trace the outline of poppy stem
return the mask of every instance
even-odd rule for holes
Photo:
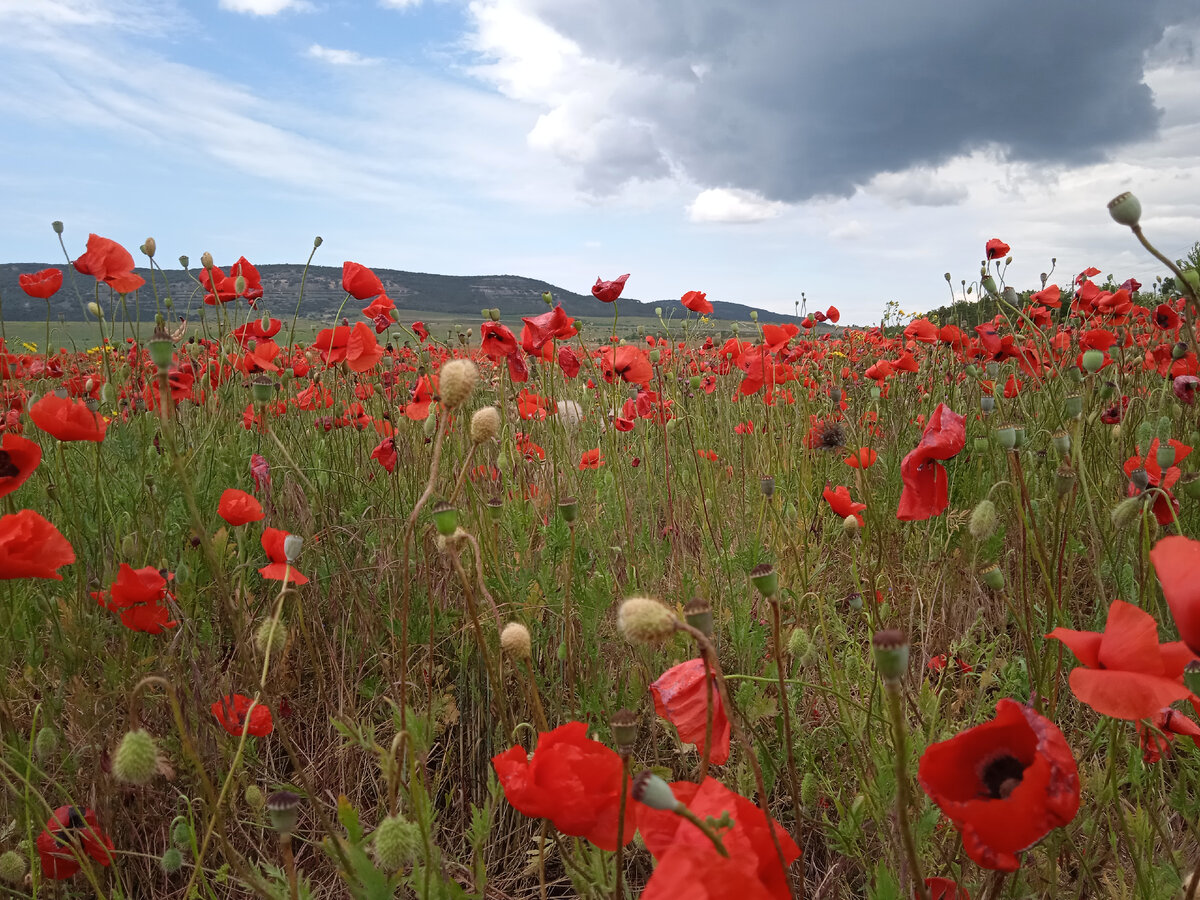
[[[924,880],[909,820],[910,796],[907,767],[907,730],[904,718],[902,687],[899,679],[885,679],[884,683],[893,730],[893,746],[897,787],[897,817],[903,848],[909,867],[916,895],[922,900],[930,900],[930,895]]]
[[[693,824],[710,840],[717,851],[722,857],[729,858],[729,853],[720,837],[707,822],[702,820],[684,804],[680,803],[675,809],[675,813]]]
[[[624,835],[624,829],[630,769],[630,753],[621,751],[622,772],[617,830],[617,845],[615,853],[615,883],[613,896],[614,900],[623,900],[623,871],[624,861],[623,857]]]
[[[714,713],[713,702],[713,674],[706,649],[701,648],[700,655],[704,670],[706,693],[706,712],[705,735],[703,749],[701,756],[698,783],[703,783],[708,774],[709,762],[711,751]]]
[[[769,605],[772,611],[772,651],[775,657],[779,696],[779,700],[784,732],[785,758],[794,815],[794,826],[797,845],[803,846],[803,824],[800,795],[795,768],[791,722],[790,703],[785,679],[781,633],[781,613],[778,593],[769,597]]]
[[[742,747],[755,779],[758,804],[769,819],[770,813],[762,770],[754,748],[741,725],[737,708],[733,704],[729,695],[720,663],[710,640],[702,631],[684,622],[675,621],[675,630],[684,632],[691,636],[711,664],[720,698],[728,713],[732,733]],[[770,826],[769,831],[781,866],[781,870],[788,884],[789,896],[795,897],[795,891],[787,875],[788,865],[775,828]],[[921,900],[930,900],[927,896]]]

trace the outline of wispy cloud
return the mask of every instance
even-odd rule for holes
[[[692,222],[707,223],[746,224],[760,222],[778,217],[785,208],[785,204],[767,200],[751,191],[721,188],[703,190],[689,207],[689,217]]]
[[[381,61],[377,58],[365,57],[355,51],[331,48],[316,43],[312,43],[306,51],[306,56],[337,66],[369,66],[376,65]]]
[[[229,11],[265,17],[273,16],[290,9],[300,10],[312,8],[310,4],[304,0],[219,0],[219,7]]]

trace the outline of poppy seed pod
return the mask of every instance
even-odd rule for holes
[[[1107,206],[1111,217],[1118,223],[1132,228],[1138,225],[1142,210],[1140,202],[1131,192],[1123,192],[1108,202]]]
[[[656,600],[642,597],[634,597],[624,601],[619,609],[617,621],[619,629],[629,642],[652,644],[662,643],[674,633],[677,623],[676,618],[668,608]]]
[[[570,525],[574,524],[578,516],[578,502],[576,498],[572,497],[567,497],[560,501],[558,505],[558,510],[564,521]]]
[[[988,414],[994,411],[995,405],[994,396],[985,394],[981,396],[981,409],[983,413]]]
[[[632,784],[632,795],[634,800],[654,809],[664,811],[676,811],[681,804],[674,795],[670,786],[666,781],[647,768],[635,777]]]
[[[126,732],[112,756],[112,773],[118,781],[140,786],[150,781],[157,771],[158,753],[153,737],[143,728]]]
[[[498,498],[491,498],[487,504],[487,509],[490,517],[493,522],[498,521],[503,511],[503,501]]]
[[[271,822],[272,827],[280,834],[292,834],[298,822],[299,808],[302,798],[293,792],[283,790],[272,793],[267,797],[266,806]]]
[[[448,537],[454,534],[458,526],[458,510],[448,502],[439,502],[432,508],[432,515],[436,529],[441,536]]]
[[[775,479],[771,476],[763,476],[760,480],[760,489],[763,496],[769,498],[773,496],[775,489]]]
[[[1052,437],[1052,442],[1057,452],[1065,456],[1070,452],[1071,442],[1070,435],[1065,431],[1058,431]]]
[[[465,359],[456,359],[443,364],[439,374],[439,398],[442,405],[449,410],[455,409],[468,399],[474,390],[478,377],[478,369],[472,361]]]
[[[983,582],[992,590],[999,591],[1003,589],[1005,584],[1004,574],[997,564],[993,564],[982,570],[981,575]]]
[[[1082,413],[1082,399],[1080,395],[1076,394],[1070,394],[1064,400],[1064,411],[1067,417],[1073,419],[1078,419]]]
[[[516,622],[509,622],[502,630],[500,636],[500,644],[502,651],[515,659],[532,659],[532,643],[529,631],[523,624]]]
[[[1054,486],[1056,494],[1060,497],[1065,496],[1074,489],[1077,479],[1076,472],[1067,464],[1065,463],[1056,470],[1055,477]]]
[[[995,431],[997,442],[1004,450],[1013,450],[1017,445],[1017,439],[1016,428],[1010,424],[998,426]]]
[[[621,709],[613,715],[610,722],[614,741],[619,752],[628,753],[633,747],[637,739],[638,727],[637,716],[631,711],[627,709]]]
[[[292,534],[288,534],[283,541],[283,549],[285,558],[288,563],[294,563],[300,554],[303,546],[303,538],[298,535]]]
[[[1082,358],[1082,363],[1085,370],[1090,374],[1095,374],[1104,365],[1104,352],[1093,347],[1084,351]]]
[[[703,598],[695,598],[684,605],[684,613],[687,624],[701,632],[707,637],[711,637],[713,629],[713,617],[711,604]]]
[[[900,680],[907,669],[909,657],[909,642],[904,632],[894,629],[877,631],[872,638],[872,648],[877,670],[884,681],[894,683]]]
[[[1200,661],[1194,659],[1188,662],[1184,668],[1183,677],[1184,683],[1187,688],[1194,693],[1200,690]]]
[[[770,598],[778,592],[778,574],[773,565],[765,562],[754,567],[750,574],[750,578],[753,585],[764,597]]]
[[[474,444],[481,444],[493,439],[497,436],[501,425],[501,418],[499,410],[494,405],[478,409],[472,416],[470,429],[471,439]]]
[[[52,228],[54,232],[58,235],[62,234],[64,229],[64,225],[62,221],[56,220],[52,222]]]
[[[265,404],[270,401],[273,393],[274,385],[270,380],[264,377],[260,377],[251,382],[251,391],[253,402],[260,404]]]

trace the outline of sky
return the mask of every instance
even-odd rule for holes
[[[244,254],[252,263],[301,262],[321,235],[315,261],[460,275],[524,274],[582,293],[596,280],[630,272],[626,295],[653,302],[691,291],[786,312],[804,295],[810,310],[838,304],[845,322],[876,322],[889,300],[912,312],[949,302],[948,271],[955,285],[976,279],[988,238],[1011,244],[1010,285],[1037,288],[1041,272],[1064,284],[1087,266],[1149,282],[1161,269],[1105,211],[1108,199],[1130,189],[1142,200],[1145,232],[1169,257],[1183,256],[1200,235],[1200,5],[1194,0],[1011,0],[1002,4],[936,0],[862,0],[839,4],[776,0],[0,0],[0,262],[53,262],[62,257],[49,222],[65,221],[68,250],[78,255],[93,231],[135,248],[153,235],[161,262],[211,251],[219,266]]]

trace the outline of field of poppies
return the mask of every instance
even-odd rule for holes
[[[69,264],[20,277],[26,295],[89,309],[95,337],[87,351],[5,342],[2,352],[0,575],[0,897],[569,898],[1181,898],[1200,891],[1200,519],[1200,386],[1195,339],[1197,271],[1158,253],[1141,232],[1137,200],[1122,194],[1109,213],[1164,264],[1164,279],[1151,288],[1090,268],[1029,287],[1004,283],[1013,247],[990,239],[969,296],[936,316],[888,316],[880,327],[841,327],[835,306],[782,325],[715,321],[704,292],[690,289],[650,327],[621,325],[622,276],[591,289],[614,309],[612,326],[583,328],[548,294],[545,313],[515,321],[490,308],[464,331],[430,329],[398,309],[367,266],[344,262],[344,323],[298,339],[291,302],[265,295],[247,258],[219,267],[207,253],[188,285],[158,279],[153,239],[139,249],[153,270],[147,282],[122,244],[93,234],[82,248],[55,222]],[[133,291],[162,310],[152,334],[119,339]],[[206,313],[182,324],[170,310],[191,297]]]

